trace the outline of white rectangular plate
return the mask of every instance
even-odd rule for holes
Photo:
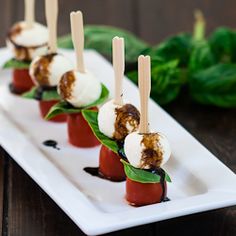
[[[137,208],[129,206],[124,199],[125,191],[125,183],[114,183],[91,176],[83,171],[84,166],[98,166],[99,148],[83,149],[72,147],[67,141],[66,124],[56,124],[42,120],[39,115],[37,101],[27,100],[11,94],[8,89],[8,85],[11,79],[10,71],[0,71],[0,143],[12,157],[47,193],[86,234],[95,235],[162,220],[217,208],[224,207],[236,204],[236,175],[224,165],[172,118],[154,102],[150,100],[150,121],[152,129],[162,132],[168,136],[172,149],[172,158],[164,167],[172,178],[172,183],[168,185],[168,196],[172,201]],[[94,51],[85,51],[85,60],[87,68],[91,71],[112,91],[113,87],[113,71],[111,65],[102,57]],[[139,100],[137,87],[126,78],[124,84],[124,95],[127,100],[138,106]],[[42,145],[42,141],[53,139],[59,142],[60,151]],[[3,48],[0,52],[0,66],[9,56],[7,50]],[[70,51],[63,51],[64,54],[73,60],[74,54]]]

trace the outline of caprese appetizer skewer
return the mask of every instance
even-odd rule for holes
[[[46,27],[40,24],[35,22],[34,13],[34,0],[25,0],[25,20],[20,22],[15,23],[8,33],[6,41],[8,47],[11,51],[14,57],[14,58],[7,62],[4,67],[7,68],[13,68],[13,79],[11,85],[11,91],[17,94],[21,94],[31,89],[34,85],[29,74],[28,68],[30,63],[36,56],[41,55],[46,52],[47,48],[48,38],[48,31]]]
[[[99,80],[91,73],[86,70],[84,63],[84,57],[83,55],[84,45],[83,16],[81,11],[79,11],[70,13],[71,25],[72,39],[75,50],[76,58],[76,66],[75,70],[71,70],[63,74],[60,81],[58,85],[58,92],[63,100],[64,101],[60,103],[51,108],[47,117],[48,118],[55,116],[57,114],[68,113],[67,121],[68,127],[68,132],[69,142],[73,145],[79,147],[93,147],[99,145],[98,141],[87,122],[84,118],[81,113],[82,110],[90,109],[97,110],[97,106],[103,103],[107,98],[109,93],[105,86],[101,84]]]
[[[36,57],[32,62],[30,66],[30,75],[32,78],[35,85],[33,89],[34,93],[34,99],[39,100],[39,105],[41,116],[44,118],[52,106],[59,102],[60,98],[57,92],[57,86],[63,74],[68,71],[72,70],[73,66],[71,62],[63,55],[57,52],[57,29],[58,7],[58,0],[45,0],[46,12],[46,16],[49,33],[49,37],[48,50],[46,54]],[[51,119],[51,121],[58,122],[62,122],[66,121],[67,116],[65,114],[61,114]],[[45,93],[49,93],[52,95],[48,98],[44,96]],[[27,93],[25,96],[27,97]]]
[[[113,56],[113,63],[115,83],[115,90],[114,99],[108,102],[101,107],[98,113],[98,126],[100,131],[108,137],[118,142],[119,146],[123,145],[124,138],[131,132],[135,132],[138,128],[139,122],[139,111],[131,104],[124,103],[123,98],[123,81],[125,65],[124,40],[123,38],[115,37],[112,42]],[[120,160],[120,156],[105,146],[103,144],[100,151],[99,162],[99,170],[102,175],[107,178],[113,180],[125,180],[125,175],[123,166]]]
[[[156,203],[163,201],[167,193],[167,186],[166,181],[170,181],[169,177],[161,167],[167,162],[171,155],[171,151],[169,143],[167,139],[163,134],[156,132],[150,132],[149,128],[148,113],[148,102],[150,94],[151,85],[150,66],[150,56],[140,56],[138,59],[138,76],[140,96],[140,124],[138,132],[134,132],[126,136],[124,143],[124,151],[128,161],[122,161],[125,167],[125,172],[127,176],[126,183],[126,199],[131,205],[140,206]]]
[[[97,116],[97,120],[93,121],[97,124],[98,131],[96,131],[101,133],[97,134],[95,129],[93,130],[98,137],[105,136],[108,141],[104,142],[100,139],[101,143],[103,144],[100,150],[99,161],[99,173],[101,177],[114,181],[120,181],[125,180],[126,177],[124,171],[124,167],[120,161],[119,150],[123,149],[123,142],[125,138],[128,134],[132,132],[137,131],[139,125],[140,117],[139,112],[136,107],[129,103],[126,103],[123,99],[123,82],[125,62],[124,49],[124,38],[114,37],[112,42],[113,56],[113,63],[115,83],[115,94],[114,98],[106,103],[100,108]],[[90,112],[83,112],[84,116],[89,118]],[[109,147],[108,143],[112,144]],[[116,147],[114,151],[114,146]]]

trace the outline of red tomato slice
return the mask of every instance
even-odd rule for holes
[[[82,114],[83,113],[77,113],[75,114],[69,114],[67,120],[68,128],[68,132],[69,142],[73,145],[79,147],[94,147],[100,144],[100,143],[95,136],[92,131],[86,120],[84,118]]]
[[[34,85],[34,84],[29,74],[29,70],[27,69],[14,69],[13,72],[13,78],[12,85],[15,93],[20,94],[21,94],[30,90]]]
[[[52,106],[56,104],[57,102],[58,104],[58,100],[52,100],[50,101],[39,101],[39,105],[40,111],[42,118],[46,118],[45,117],[48,113]],[[61,114],[59,115],[58,115],[50,119],[49,121],[56,122],[65,122],[67,119],[67,115],[65,114]]]
[[[106,178],[115,181],[121,181],[126,179],[126,176],[124,171],[124,167],[122,163],[120,162],[120,158],[118,154],[115,153],[105,146],[102,145],[101,150],[100,148],[99,165],[99,170],[102,175]]]
[[[128,178],[127,177],[126,184],[126,199],[131,205],[138,206],[142,206],[161,202],[162,200],[163,189],[161,183],[142,183],[134,181]],[[165,191],[164,198],[166,195],[167,189],[167,185],[165,181]]]

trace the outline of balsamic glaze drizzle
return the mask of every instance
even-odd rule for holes
[[[18,91],[17,90],[11,82],[9,85],[9,89],[12,94],[15,94],[18,95],[22,93]]]
[[[55,149],[60,150],[60,148],[56,145],[58,145],[57,141],[53,140],[47,140],[43,142],[43,146],[44,145],[48,147],[51,147]]]
[[[160,177],[160,183],[162,188],[162,192],[161,201],[162,202],[164,201],[166,192],[165,179],[165,171],[161,168],[157,168],[148,170],[150,172],[154,174],[158,174]]]
[[[103,175],[102,174],[99,170],[99,167],[85,167],[83,170],[93,176],[108,180],[114,182],[122,182],[126,180],[118,180],[110,179],[106,177]]]

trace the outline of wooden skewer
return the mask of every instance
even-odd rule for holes
[[[141,55],[138,59],[138,80],[139,84],[140,100],[140,121],[139,132],[142,133],[149,133],[149,129],[148,112],[148,103],[150,95],[151,85],[151,69],[150,56],[145,56]]]
[[[71,12],[70,16],[71,24],[71,29],[72,39],[76,54],[76,68],[79,72],[84,73],[85,73],[84,60],[83,56],[84,44],[84,37],[83,20],[83,16],[81,11],[76,11],[78,12]]]
[[[58,0],[46,0],[46,16],[49,33],[49,44],[48,42],[49,48],[49,53],[56,53],[57,51],[57,27],[58,9]]]
[[[114,103],[118,105],[123,105],[123,101],[122,97],[123,95],[122,88],[124,73],[125,64],[124,47],[124,38],[114,37],[112,42],[113,56],[113,64],[115,80],[115,92]]]
[[[35,20],[34,9],[35,4],[35,0],[25,0],[25,21],[28,28],[31,28],[32,27]]]

